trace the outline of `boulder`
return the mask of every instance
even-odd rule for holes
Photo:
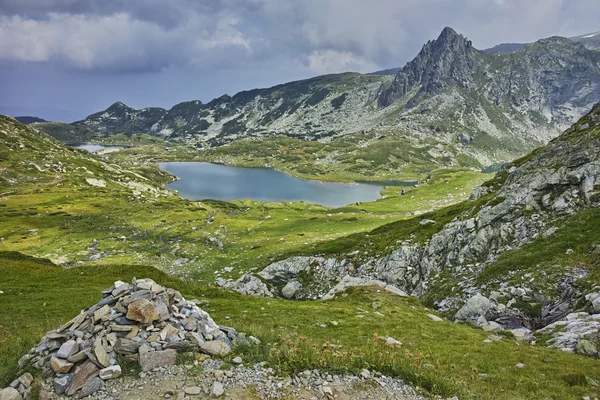
[[[598,355],[598,350],[596,344],[587,339],[581,339],[577,344],[575,348],[575,350],[577,353],[592,357],[594,357]]]
[[[480,327],[483,318],[485,321],[485,317],[489,311],[493,309],[494,303],[479,293],[469,299],[459,311],[455,314],[454,319],[456,321],[464,321]]]
[[[172,349],[168,349],[168,350],[149,352],[139,355],[139,364],[143,372],[144,371],[150,371],[157,367],[163,367],[175,364],[177,355],[176,351]]]
[[[283,297],[287,299],[293,299],[295,295],[298,290],[302,287],[302,285],[299,281],[295,280],[293,280],[289,282],[282,288],[281,292]]]
[[[159,320],[159,313],[155,305],[150,301],[146,299],[140,299],[132,302],[128,305],[127,310],[127,318],[132,320],[147,324],[157,320]]]

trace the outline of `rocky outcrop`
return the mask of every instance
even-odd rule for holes
[[[117,363],[121,358],[138,363],[143,372],[175,364],[178,350],[196,350],[211,355],[223,355],[229,353],[234,344],[240,342],[248,343],[243,334],[238,334],[234,329],[218,326],[208,314],[197,306],[195,301],[186,301],[178,291],[160,286],[150,279],[134,279],[131,284],[120,282],[102,292],[102,300],[55,330],[47,333],[39,344],[20,360],[20,366],[30,363],[47,375],[54,377],[54,391],[60,395],[85,397],[103,388],[105,381],[121,376],[121,368]]]
[[[471,41],[456,33],[453,29],[446,27],[435,41],[430,41],[424,45],[417,57],[406,65],[396,76],[390,86],[379,95],[378,102],[380,107],[386,107],[408,94],[415,88],[419,86],[418,94],[432,94],[442,91],[448,80],[460,85],[467,85],[471,78],[471,74],[477,66],[476,49],[473,48]]]

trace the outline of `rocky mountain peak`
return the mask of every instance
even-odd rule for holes
[[[470,79],[471,74],[477,66],[476,53],[471,41],[459,34],[451,28],[445,27],[438,38],[425,44],[419,54],[398,73],[390,86],[382,92],[379,98],[379,107],[386,107],[399,98],[404,96],[418,86],[422,86],[416,95],[422,95],[436,93],[443,89],[449,81],[462,85],[467,85]]]

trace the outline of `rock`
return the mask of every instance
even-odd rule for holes
[[[454,319],[456,321],[465,321],[477,326],[479,326],[480,322],[480,317],[485,318],[488,312],[492,309],[494,305],[490,300],[483,296],[479,292],[475,296],[471,297],[457,313],[455,314]]]
[[[365,379],[370,379],[371,377],[371,372],[366,369],[362,369],[360,373],[360,376]]]
[[[24,387],[29,388],[33,384],[34,380],[34,378],[32,374],[28,372],[19,377],[18,380]]]
[[[525,367],[527,365],[523,363],[519,363],[515,365],[516,367],[521,369]]]
[[[55,355],[57,357],[63,359],[67,359],[78,352],[79,350],[79,344],[74,340],[68,340],[67,342],[63,343]]]
[[[92,361],[88,360],[78,368],[75,372],[71,383],[65,392],[66,396],[72,396],[80,389],[85,385],[97,374],[100,369],[95,365]]]
[[[126,317],[131,320],[137,321],[143,323],[150,323],[159,319],[159,313],[157,309],[154,304],[150,301],[145,299],[140,299],[132,302],[128,305],[127,309],[127,313]]]
[[[431,314],[427,314],[428,317],[434,321],[438,322],[442,322],[443,320],[443,319],[435,315]]]
[[[63,374],[68,373],[73,366],[74,364],[67,361],[63,359],[53,356],[50,361],[50,365],[52,369],[55,373],[59,373]]]
[[[243,363],[243,361],[241,357],[238,356],[232,359],[232,363],[235,364],[239,365]]]
[[[20,394],[18,390],[17,390],[13,388],[9,387],[4,389],[0,390],[0,400],[22,400],[21,394]]]
[[[188,395],[197,395],[201,394],[202,391],[200,387],[196,386],[187,386],[185,387],[184,388],[184,392]]]
[[[44,390],[40,390],[39,397],[39,399],[37,400],[51,400],[51,395],[48,391]]]
[[[206,341],[200,345],[200,350],[205,353],[211,355],[217,355],[222,356],[227,354],[231,352],[231,348],[225,341],[221,340],[213,340],[211,341]]]
[[[211,397],[216,398],[217,398],[223,395],[225,391],[224,388],[223,384],[221,382],[215,381],[212,386],[211,393]]]
[[[96,392],[104,387],[104,381],[98,377],[95,377],[85,384],[81,390],[77,395],[78,398],[83,398],[88,396]]]
[[[102,366],[106,367],[110,366],[110,359],[107,353],[105,348],[102,346],[98,345],[94,347],[94,353],[98,361]]]
[[[295,280],[293,280],[289,282],[281,289],[282,296],[286,298],[286,299],[290,299],[294,298],[295,295],[298,290],[301,289],[302,285],[299,281]]]
[[[217,285],[223,287],[227,289],[233,290],[245,295],[265,297],[274,297],[266,284],[258,278],[250,274],[245,274],[236,281],[232,282],[227,281],[221,278],[216,281]]]
[[[177,355],[176,351],[172,349],[167,349],[169,350],[151,352],[140,354],[139,359],[139,364],[143,372],[144,371],[150,371],[157,367],[163,367],[175,364]]]
[[[386,343],[387,345],[396,347],[397,346],[401,346],[402,344],[403,343],[399,341],[392,337],[387,337],[386,339]]]
[[[129,339],[125,338],[121,338],[117,340],[117,341],[114,347],[114,351],[121,355],[125,355],[134,354],[137,352],[141,345],[139,342]]]
[[[587,339],[581,339],[577,344],[575,348],[575,351],[580,354],[582,354],[588,356],[594,357],[598,355],[598,351],[597,347],[594,343]]]
[[[420,221],[420,225],[424,225],[435,224],[436,222],[436,221],[428,219],[424,219]]]
[[[121,376],[122,371],[120,366],[118,365],[113,365],[115,366],[110,366],[99,371],[99,377],[104,380],[114,379],[119,377],[120,376]]]
[[[56,394],[61,395],[65,392],[71,383],[73,379],[73,375],[71,374],[66,374],[68,375],[64,375],[54,378],[54,390]]]
[[[110,306],[106,305],[105,305],[93,313],[94,319],[95,321],[99,321],[103,318],[107,316],[110,312]]]
[[[85,178],[86,182],[91,186],[104,188],[105,186],[106,188],[106,182],[103,180],[91,178]]]

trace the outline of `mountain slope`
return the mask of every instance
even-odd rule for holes
[[[457,316],[477,325],[520,329],[519,333],[528,333],[527,328],[540,328],[559,320],[574,311],[600,313],[598,278],[600,234],[600,108],[600,103],[572,127],[547,145],[505,167],[495,178],[476,190],[469,201],[424,215],[420,217],[383,226],[367,234],[358,234],[297,252],[312,256],[296,256],[273,263],[258,273],[262,280],[271,285],[268,289],[276,293],[291,282],[301,282],[293,296],[300,298],[322,296],[332,289],[326,297],[334,296],[339,289],[369,280],[377,279],[423,299],[430,304],[452,315],[473,296],[482,293],[490,298],[488,309],[474,318]],[[251,279],[244,277],[236,282],[219,282],[224,286],[243,291]],[[577,340],[566,347],[573,349]]]
[[[593,51],[574,41],[557,37],[541,40],[512,53],[490,54],[475,49],[470,41],[449,28],[445,28],[437,39],[427,43],[418,55],[393,77],[389,75],[364,75],[352,73],[323,76],[262,89],[241,92],[233,96],[226,95],[205,104],[199,101],[181,103],[169,110],[154,108],[134,110],[120,102],[75,124],[98,132],[121,133],[148,132],[199,147],[219,146],[238,139],[261,139],[282,135],[304,140],[328,141],[332,138],[370,132],[404,138],[407,149],[418,147],[417,142],[426,138],[444,145],[456,145],[459,151],[432,155],[433,159],[447,158],[460,165],[460,153],[475,158],[483,165],[512,159],[558,135],[600,99],[600,52]]]

